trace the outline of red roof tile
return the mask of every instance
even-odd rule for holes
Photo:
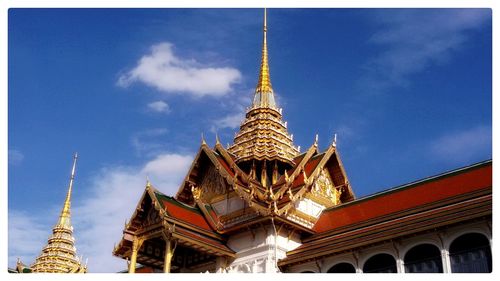
[[[392,191],[387,192],[362,199],[324,211],[320,218],[312,229],[319,233],[345,226],[396,213],[413,208],[482,189],[491,188],[492,184],[492,168],[491,163],[453,172],[407,185]]]
[[[223,158],[224,157],[222,157],[216,153],[213,154],[217,156],[216,157],[219,162],[223,167],[229,174],[232,178],[234,176],[234,172],[232,170]]]
[[[309,177],[317,166],[325,154],[323,153],[318,155],[317,155],[308,160],[306,164],[304,166],[304,172],[305,170],[307,176]],[[299,175],[295,178],[293,183],[292,184],[292,188],[294,188],[300,186],[304,184],[304,178],[303,173],[299,173]]]
[[[162,205],[162,207],[166,210],[168,215],[173,218],[198,227],[209,231],[213,231],[199,209],[190,207],[183,204],[168,196],[159,193],[155,193],[159,201]]]

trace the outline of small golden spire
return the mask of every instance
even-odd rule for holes
[[[71,197],[73,184],[75,176],[76,164],[78,156],[75,152],[68,190],[62,211],[57,223],[52,230],[52,234],[48,240],[48,244],[42,249],[42,253],[37,257],[31,267],[34,272],[64,273],[85,272],[88,270],[82,266],[81,261],[76,254],[76,249],[74,244],[73,229],[71,222]]]
[[[216,144],[220,144],[219,136],[218,135],[216,131],[215,135],[216,139]]]
[[[62,209],[58,223],[58,225],[70,226],[71,224],[70,220],[71,214],[71,197],[73,184],[75,175],[76,165],[77,160],[78,156],[76,152],[73,158],[74,158],[70,180],[68,190],[64,204],[63,209]]]
[[[201,133],[202,145],[206,145],[206,143],[203,132]]]

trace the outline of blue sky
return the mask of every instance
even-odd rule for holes
[[[110,256],[113,244],[119,241],[124,220],[131,215],[148,177],[157,188],[167,194],[174,194],[200,144],[202,132],[210,145],[214,144],[216,131],[223,142],[230,144],[253,94],[260,63],[262,9],[9,9],[8,63],[9,231],[9,265],[13,267],[17,256],[29,264],[38,255],[56,221],[66,193],[73,152],[79,153],[73,203],[73,221],[78,252],[88,258],[91,272],[116,271],[126,268],[125,262]],[[269,9],[268,14],[268,41],[272,84],[295,144],[307,149],[318,133],[320,148],[324,149],[337,133],[339,151],[355,193],[360,197],[422,178],[491,158],[492,102],[492,72],[491,9]]]

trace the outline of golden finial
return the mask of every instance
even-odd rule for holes
[[[262,58],[259,76],[259,80],[256,89],[256,94],[261,93],[259,101],[253,101],[259,103],[254,105],[261,105],[268,106],[269,104],[268,96],[263,93],[270,93],[273,91],[270,79],[270,74],[268,60],[267,36],[267,9],[264,9],[263,37]]]
[[[206,146],[206,142],[204,136],[204,135],[205,134],[201,133],[202,145],[205,144]]]
[[[58,225],[65,225],[69,226],[71,225],[70,221],[71,211],[70,212],[71,204],[71,197],[73,184],[75,175],[76,165],[77,160],[78,156],[76,152],[73,157],[74,159],[71,173],[70,180],[68,190],[64,204],[63,208],[61,212],[59,220]]]
[[[151,183],[148,175],[146,175],[146,188],[150,188],[151,187]]]
[[[216,140],[216,144],[220,144],[220,142],[217,132],[215,134]]]

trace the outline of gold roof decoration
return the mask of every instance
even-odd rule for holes
[[[259,80],[256,88],[253,106],[257,106],[264,107],[268,106],[275,107],[275,103],[274,98],[270,77],[269,65],[268,61],[267,38],[267,11],[265,8],[264,13],[263,40],[262,52],[261,65],[259,75]],[[268,95],[271,99],[267,99]]]
[[[241,162],[254,159],[261,160],[278,160],[286,163],[293,164],[293,159],[299,154],[299,150],[293,144],[292,136],[288,133],[286,123],[282,119],[282,109],[277,107],[271,83],[269,69],[267,43],[267,13],[265,9],[264,15],[263,36],[262,58],[259,76],[259,80],[256,88],[252,105],[247,111],[245,119],[240,127],[240,131],[236,134],[233,145],[229,147],[228,151],[236,156],[236,162]]]
[[[31,266],[32,272],[47,273],[83,273],[87,272],[87,266],[82,264],[80,259],[76,254],[75,239],[73,236],[73,228],[71,222],[71,197],[77,158],[77,154],[75,154],[73,164],[68,190],[62,211],[59,217],[57,224],[54,226],[52,235],[48,238],[48,244],[42,249],[42,253],[36,258],[35,262]]]

